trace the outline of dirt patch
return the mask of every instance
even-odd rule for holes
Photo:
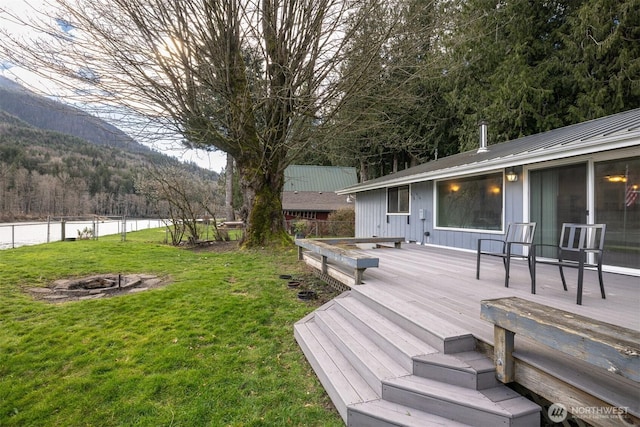
[[[137,293],[165,286],[170,283],[169,279],[147,274],[104,274],[77,278],[61,279],[54,282],[49,287],[27,288],[28,293],[34,298],[52,303],[58,303],[105,298]]]

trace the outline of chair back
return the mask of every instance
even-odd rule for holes
[[[559,247],[563,250],[575,251],[586,250],[598,250],[602,251],[604,247],[604,241],[606,228],[606,224],[585,224],[563,223]]]
[[[512,223],[508,224],[505,240],[505,242],[518,243],[528,245],[532,245],[536,226],[536,222],[530,223]]]

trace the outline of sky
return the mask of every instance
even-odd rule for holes
[[[155,150],[188,162],[193,162],[206,169],[221,172],[226,164],[226,155],[222,152],[207,152],[203,150],[189,150],[179,144],[179,142],[170,140],[154,142],[152,145],[140,139],[139,142],[149,146]],[[7,12],[23,17],[28,17],[35,10],[43,11],[46,7],[46,0],[0,0],[0,28],[5,29],[14,34],[28,37],[33,35],[32,31],[27,27],[14,22],[7,17]],[[30,89],[46,95],[63,92],[54,83],[25,69],[16,66],[0,56],[0,75],[16,81]],[[135,133],[121,126],[116,122],[110,122],[115,126],[128,133],[135,139]],[[68,27],[60,27],[67,32]],[[108,121],[108,117],[101,117]],[[59,96],[55,99],[61,100]]]

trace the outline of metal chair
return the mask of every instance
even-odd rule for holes
[[[567,291],[566,281],[563,270],[564,267],[577,268],[578,272],[577,304],[582,305],[583,279],[585,267],[597,269],[602,299],[606,299],[603,281],[602,270],[602,264],[606,224],[583,224],[563,223],[559,245],[537,244],[533,246],[532,294],[535,294],[535,273],[536,264],[557,265],[559,269],[564,290]],[[538,248],[551,247],[556,250],[556,259],[538,258]],[[596,262],[589,262],[589,254],[593,254]],[[571,254],[578,259],[567,259]]]
[[[530,256],[536,225],[533,221],[532,223],[511,223],[508,225],[504,240],[488,238],[482,239],[478,239],[477,248],[477,260],[476,279],[480,279],[480,260],[482,255],[497,257],[502,258],[505,270],[505,287],[509,287],[509,282],[510,262],[512,258],[523,259],[527,260],[530,273],[533,282],[532,260]],[[514,253],[513,246],[521,246],[522,253]],[[491,244],[491,241],[494,249],[498,245],[498,251],[485,248]]]

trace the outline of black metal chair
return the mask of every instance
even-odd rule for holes
[[[597,268],[602,299],[606,299],[603,281],[602,266],[606,224],[583,224],[563,223],[559,245],[539,244],[534,245],[533,252],[532,293],[535,294],[536,264],[557,265],[559,269],[564,290],[568,291],[563,270],[564,267],[577,268],[578,272],[577,304],[582,305],[583,279],[585,268]],[[538,250],[545,247],[553,247],[556,252],[556,259],[539,258]],[[592,253],[596,262],[590,262],[589,256]],[[568,256],[575,259],[567,259]]]
[[[482,239],[478,239],[477,248],[477,260],[476,279],[480,279],[480,260],[482,255],[497,257],[502,258],[505,270],[505,287],[509,287],[510,262],[512,258],[523,259],[527,260],[530,273],[533,282],[533,275],[531,255],[531,248],[533,241],[536,225],[536,223],[510,223],[507,228],[504,240],[488,238]],[[520,246],[522,253],[513,253],[514,246]],[[492,245],[491,249],[486,247]]]

